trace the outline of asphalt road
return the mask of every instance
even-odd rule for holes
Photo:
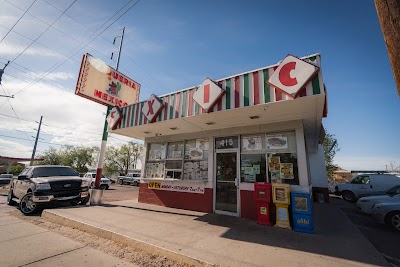
[[[375,247],[380,253],[390,261],[396,265],[400,266],[400,252],[399,245],[400,235],[400,231],[395,230],[386,225],[381,224],[376,222],[372,217],[368,215],[363,213],[356,208],[355,205],[347,202],[338,197],[336,197],[335,205],[338,205],[342,211],[352,222],[364,235]]]

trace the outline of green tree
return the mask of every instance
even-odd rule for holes
[[[333,164],[333,160],[336,153],[340,150],[338,142],[336,138],[333,134],[326,133],[323,143],[325,160],[327,176],[328,176],[328,180],[333,180],[334,172],[335,171],[339,168],[338,166]]]
[[[44,159],[43,161],[35,161],[34,160],[33,165],[61,165],[61,156],[60,151],[52,147],[50,147],[50,148],[39,155],[38,157]]]
[[[95,152],[99,151],[97,147],[76,147],[68,145],[57,150],[51,147],[51,148],[40,155],[40,159],[41,158],[45,159],[42,161],[35,162],[36,165],[62,165],[69,166],[73,168],[78,172],[83,173],[88,171],[88,166],[92,165],[95,160]]]
[[[12,165],[10,169],[10,173],[12,173],[14,175],[18,175],[23,171],[24,167],[20,164],[14,164],[16,165]]]
[[[143,145],[136,142],[131,141],[126,144],[122,146],[119,149],[114,147],[109,147],[106,152],[105,167],[104,166],[105,171],[108,175],[116,172],[126,174],[128,173],[129,168],[136,168],[138,162],[141,158],[143,154]]]

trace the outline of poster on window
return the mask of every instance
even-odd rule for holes
[[[203,157],[203,150],[201,150],[197,148],[192,148],[191,150],[190,148],[189,157],[190,159],[195,160],[202,159]]]
[[[280,166],[280,173],[281,179],[294,179],[293,168],[293,164],[291,163],[281,163]]]
[[[269,160],[269,168],[270,172],[279,172],[280,170],[280,157],[270,157]]]
[[[274,171],[276,172],[270,172],[271,178],[271,182],[274,183],[279,183],[281,181],[280,176],[280,172],[278,171]]]
[[[295,210],[298,211],[308,212],[308,205],[307,198],[302,196],[295,196],[294,198],[294,202]]]
[[[196,148],[200,150],[209,150],[209,140],[208,138],[205,138],[201,139],[197,139],[196,142]]]
[[[251,136],[249,137],[243,137],[243,150],[245,151],[262,150],[262,140],[261,136]]]
[[[266,148],[272,150],[282,149],[286,149],[288,148],[287,137],[276,135],[267,135],[266,138]]]

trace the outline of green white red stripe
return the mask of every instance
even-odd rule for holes
[[[266,82],[273,72],[277,65],[271,66],[232,76],[224,79],[216,80],[216,83],[226,91],[220,102],[211,109],[210,112],[215,112],[232,109],[286,100],[291,100],[292,98],[284,93],[280,90],[269,85]],[[194,87],[159,97],[165,106],[155,121],[156,122],[200,115],[206,112],[193,100],[193,95],[198,87]],[[149,123],[141,111],[144,102],[140,102],[135,104],[127,106],[122,109],[123,117],[122,123],[116,128],[118,129],[141,125]],[[316,95],[324,92],[325,94],[321,70],[316,77],[309,83],[305,87],[300,97]],[[320,55],[315,55],[308,58],[302,58],[320,67]]]

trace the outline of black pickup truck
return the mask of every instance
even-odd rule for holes
[[[66,166],[54,166],[46,165],[44,166],[30,166],[24,169],[22,173],[18,177],[11,180],[9,193],[7,199],[7,204],[12,205],[18,203],[20,209],[23,214],[27,215],[35,213],[44,205],[55,202],[69,202],[73,205],[80,204],[86,204],[89,200],[89,189],[88,191],[89,182],[87,179],[79,177],[79,174],[71,168]]]

